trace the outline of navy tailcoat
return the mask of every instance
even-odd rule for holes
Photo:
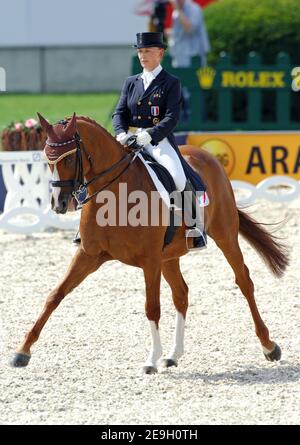
[[[176,143],[173,131],[179,119],[180,115],[182,99],[181,86],[179,79],[163,69],[145,91],[141,74],[128,77],[123,86],[119,101],[115,111],[112,117],[112,122],[116,135],[128,131],[129,127],[145,128],[151,136],[153,145],[159,145],[159,142],[166,137],[177,153],[180,159],[187,178],[190,179],[196,190],[206,190],[198,174],[190,167],[181,154]]]

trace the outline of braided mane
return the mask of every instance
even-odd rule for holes
[[[104,135],[109,137],[113,139],[115,138],[103,127],[97,122],[93,119],[87,116],[76,116],[76,120],[81,120],[88,123],[95,125]],[[67,117],[66,119],[68,122],[71,118],[72,117]]]

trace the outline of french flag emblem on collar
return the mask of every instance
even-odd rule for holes
[[[151,115],[154,116],[158,116],[159,114],[159,106],[151,106]]]

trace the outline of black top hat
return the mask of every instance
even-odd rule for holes
[[[141,48],[157,47],[166,49],[167,45],[163,42],[163,33],[159,32],[145,32],[141,33],[137,33],[136,35],[137,39],[137,44],[133,46],[138,49]]]

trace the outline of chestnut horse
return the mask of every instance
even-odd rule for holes
[[[145,311],[150,324],[152,343],[150,353],[143,367],[144,373],[151,374],[157,372],[157,366],[162,354],[162,350],[159,331],[160,309],[160,283],[162,274],[170,286],[176,311],[176,320],[174,344],[169,354],[161,363],[164,367],[177,366],[184,349],[184,330],[188,301],[188,288],[180,271],[179,258],[187,253],[184,223],[178,228],[172,243],[163,248],[166,225],[150,226],[110,226],[100,227],[97,223],[97,212],[103,203],[99,204],[96,197],[99,190],[108,189],[118,198],[118,186],[120,182],[126,183],[128,194],[136,190],[143,190],[149,197],[155,186],[139,158],[133,159],[134,153],[121,145],[103,128],[94,121],[86,117],[78,117],[74,114],[72,118],[52,125],[39,115],[42,127],[47,133],[46,151],[50,157],[54,154],[55,161],[49,164],[56,182],[52,199],[52,209],[59,213],[65,213],[74,201],[72,192],[80,190],[84,182],[87,187],[89,196],[83,205],[80,224],[81,244],[76,253],[65,276],[55,289],[49,294],[42,312],[13,357],[12,366],[27,366],[31,355],[31,347],[39,338],[41,331],[51,314],[68,293],[78,286],[88,275],[95,271],[104,263],[110,260],[116,260],[143,269],[146,291]],[[266,359],[270,361],[279,360],[281,356],[281,351],[278,345],[270,339],[268,330],[259,313],[254,296],[254,286],[240,248],[238,238],[240,232],[265,261],[275,276],[281,277],[288,263],[288,258],[283,246],[257,222],[245,213],[237,208],[232,188],[222,166],[211,154],[196,147],[186,145],[179,149],[195,171],[199,172],[207,188],[210,204],[205,210],[205,226],[208,234],[220,248],[234,272],[236,282],[247,301],[254,322],[256,334],[260,341]]]

